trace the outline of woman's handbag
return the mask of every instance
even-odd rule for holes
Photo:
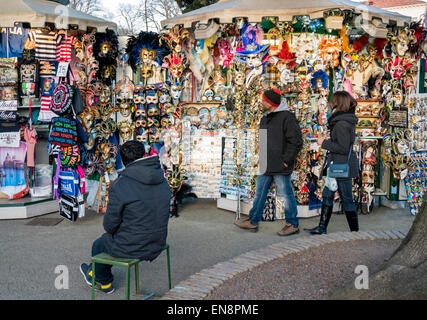
[[[351,154],[353,151],[353,143],[350,147],[350,149],[346,163],[337,163],[331,162],[328,167],[328,176],[331,178],[349,178],[350,176],[350,168],[349,163]]]

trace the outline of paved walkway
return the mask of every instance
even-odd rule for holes
[[[268,246],[264,248],[248,252],[241,255],[228,261],[219,263],[209,268],[203,270],[193,275],[180,283],[162,297],[165,300],[199,300],[207,297],[213,291],[220,286],[226,281],[231,279],[236,276],[260,266],[273,260],[285,257],[289,255],[302,252],[306,250],[332,243],[346,242],[360,240],[401,240],[405,237],[404,233],[398,230],[383,231],[379,230],[375,231],[347,232],[341,232],[331,233],[327,235],[312,236],[286,241]],[[271,286],[271,282],[274,282],[274,277],[263,283],[267,287]],[[340,255],[337,252],[333,259],[340,259]]]
[[[103,216],[89,211],[86,217],[74,223],[64,220],[55,226],[40,226],[28,225],[34,220],[0,220],[0,299],[28,299],[67,300],[90,299],[90,289],[81,276],[78,266],[83,262],[89,262],[92,242],[103,233],[102,222]],[[166,257],[163,252],[153,263],[142,262],[140,268],[141,289],[145,292],[153,292],[166,298],[176,291],[183,282],[198,274],[234,259],[248,259],[241,256],[267,249],[270,253],[269,259],[285,254],[284,249],[276,249],[286,244],[300,247],[309,244],[292,242],[307,237],[305,232],[283,239],[275,234],[283,227],[284,221],[262,222],[257,233],[246,232],[233,225],[235,218],[234,213],[217,209],[215,200],[197,200],[186,204],[179,218],[172,218],[169,223],[168,242],[171,248],[172,278],[173,292],[168,292]],[[372,214],[360,217],[360,227],[361,231],[384,230],[400,230],[400,236],[409,230],[414,219],[406,210],[393,210],[384,207],[376,208]],[[97,293],[96,299],[109,300],[124,299],[125,283],[125,271],[121,268],[113,268],[115,291],[112,295]],[[54,284],[59,274],[55,273],[55,268],[60,265],[66,266],[69,272],[69,289],[58,290]],[[330,238],[334,233],[349,231],[344,215],[333,215],[329,226]],[[313,227],[318,223],[318,217],[300,220],[300,228]],[[255,265],[263,262],[265,258],[254,257],[251,263]],[[131,299],[141,299],[142,295],[135,295],[132,281]],[[241,263],[238,270],[245,271],[249,266]],[[42,218],[57,218],[56,213]],[[229,273],[222,276],[228,277]]]

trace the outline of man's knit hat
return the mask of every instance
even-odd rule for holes
[[[264,91],[263,96],[264,99],[274,106],[277,107],[280,105],[281,101],[281,94],[280,90],[276,89],[272,89]]]

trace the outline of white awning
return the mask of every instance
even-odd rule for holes
[[[30,24],[32,28],[41,28],[45,26],[45,23],[55,23],[57,29],[68,29],[68,25],[77,25],[80,30],[85,30],[89,27],[96,28],[98,32],[105,32],[106,28],[116,31],[118,26],[113,22],[110,22],[105,20],[79,11],[52,1],[42,0],[1,0],[0,5],[0,27],[14,27],[14,22],[22,22]]]
[[[175,25],[180,24],[187,28],[191,26],[193,22],[207,23],[211,19],[217,18],[222,23],[231,23],[234,17],[247,17],[250,22],[261,22],[263,18],[271,16],[279,18],[279,21],[291,21],[294,15],[309,15],[312,19],[323,17],[323,11],[331,9],[355,9],[355,11],[362,14],[363,19],[369,21],[375,18],[381,19],[383,23],[389,24],[393,20],[399,27],[411,22],[411,18],[394,12],[391,12],[357,2],[345,0],[240,0],[220,0],[219,2],[184,14],[161,22],[162,27],[170,28]]]

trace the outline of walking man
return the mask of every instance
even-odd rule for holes
[[[263,211],[269,190],[274,180],[278,195],[283,196],[285,203],[285,212],[286,224],[281,230],[276,233],[280,236],[288,236],[294,234],[299,233],[299,221],[297,217],[297,204],[292,186],[291,177],[297,156],[302,147],[303,142],[301,130],[294,114],[290,112],[285,98],[281,103],[281,95],[278,89],[264,91],[261,103],[265,113],[260,122],[260,164],[259,162],[260,172],[257,181],[255,198],[249,214],[249,219],[241,221],[236,221],[235,225],[243,229],[253,231],[257,231],[259,222],[262,218]]]

